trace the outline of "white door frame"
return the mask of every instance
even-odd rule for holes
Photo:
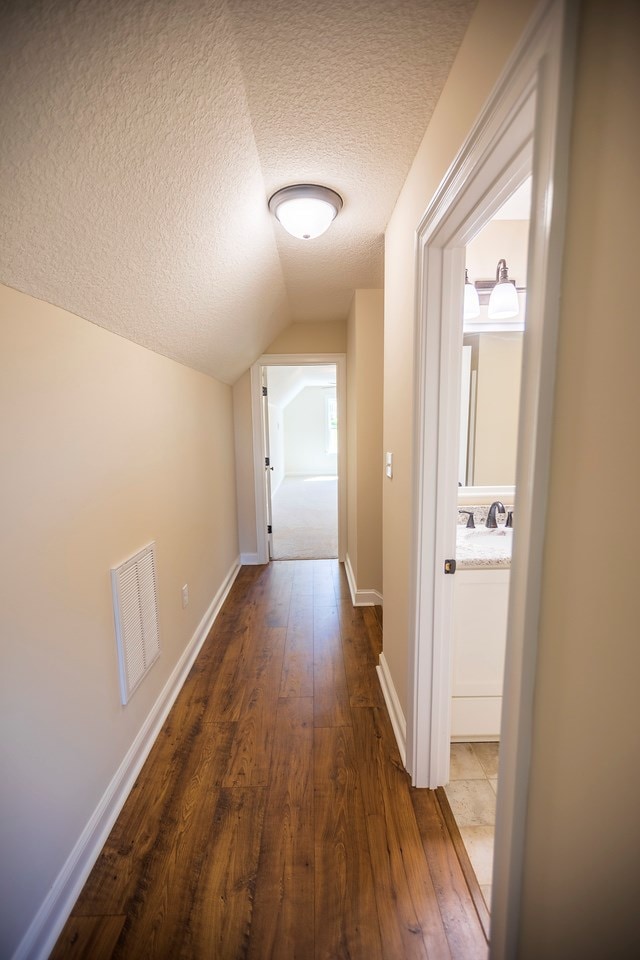
[[[272,473],[273,469],[270,439],[269,406],[267,375],[266,368],[261,367],[261,413],[263,448],[264,457],[261,462],[265,464],[263,473],[264,483],[264,494],[263,501],[265,513],[264,518],[264,527],[266,527],[266,535],[267,555],[270,561],[273,557],[272,508]],[[267,470],[267,459],[270,463]]]
[[[265,366],[312,366],[328,364],[336,364],[336,395],[338,418],[338,451],[337,455],[338,483],[338,560],[344,562],[346,552],[347,530],[346,526],[347,500],[347,486],[346,467],[347,463],[346,432],[346,354],[266,354],[261,356],[251,368],[251,385],[256,526],[257,564],[269,562],[265,512],[265,464],[264,435],[262,425],[262,371]]]
[[[407,764],[415,785],[435,787],[448,782],[451,687],[451,634],[453,577],[444,575],[444,559],[455,556],[460,369],[465,247],[528,174],[533,173],[527,292],[516,482],[517,506],[510,584],[492,906],[491,958],[502,960],[515,956],[521,891],[525,817],[532,730],[532,712],[551,437],[556,344],[560,293],[576,31],[576,4],[566,0],[548,0],[539,6],[481,115],[430,204],[418,228],[416,250],[416,412],[414,496],[416,522],[413,555],[407,739]]]

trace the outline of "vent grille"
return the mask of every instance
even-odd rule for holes
[[[155,552],[154,542],[119,566],[111,569],[111,573],[121,693],[122,704],[126,704],[159,655],[159,644]]]

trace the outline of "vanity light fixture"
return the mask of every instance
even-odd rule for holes
[[[298,184],[282,188],[272,195],[268,204],[270,210],[289,234],[300,239],[308,240],[322,235],[328,228],[343,206],[342,198],[334,191],[324,186],[309,184]]]
[[[510,319],[517,316],[519,312],[518,294],[514,281],[509,280],[506,259],[499,259],[496,270],[496,281],[489,298],[488,315],[489,319],[500,320]]]
[[[472,284],[469,279],[468,270],[465,269],[464,302],[463,319],[466,320],[474,319],[480,315],[480,306],[478,294],[475,284]]]

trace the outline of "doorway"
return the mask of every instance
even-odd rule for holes
[[[328,553],[344,562],[346,547],[346,358],[344,354],[303,355],[262,355],[251,370],[257,563],[267,563],[271,559],[324,558]]]
[[[481,919],[490,912],[502,698],[506,644],[511,542],[517,520],[516,459],[523,341],[525,325],[531,178],[527,178],[464,250],[468,300],[461,323],[463,333],[461,402],[456,541],[457,568],[453,583],[451,741],[449,782],[443,787],[464,853],[463,866],[476,874],[469,879],[485,901],[480,910]],[[512,304],[489,304],[499,262],[506,261]],[[490,503],[499,504],[494,513],[495,527],[487,526]]]
[[[448,782],[450,769],[452,623],[458,493],[459,440],[463,295],[466,246],[514,191],[532,174],[531,222],[529,233],[527,313],[524,339],[516,472],[518,528],[513,543],[508,604],[507,637],[492,896],[491,960],[515,955],[519,918],[537,645],[537,625],[541,584],[553,403],[553,389],[559,301],[576,24],[574,6],[560,1],[541,4],[480,117],[426,211],[416,234],[416,338],[417,342],[415,496],[416,523],[413,558],[407,762],[415,786],[439,787]]]
[[[268,467],[266,496],[272,499],[266,513],[271,516],[270,559],[330,559],[338,557],[338,475],[337,470],[338,426],[335,364],[313,365],[264,366],[264,377],[267,394],[265,412]]]

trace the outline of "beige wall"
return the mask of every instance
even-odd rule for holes
[[[529,220],[495,220],[489,222],[468,245],[466,249],[466,264],[471,282],[495,279],[498,259],[506,258],[510,279],[515,280],[518,287],[526,286]]]
[[[383,483],[383,566],[385,617],[384,644],[385,655],[403,710],[407,708],[410,552],[413,532],[412,497],[414,358],[415,235],[418,224],[430,200],[477,117],[535,6],[534,0],[480,0],[389,223],[385,239],[384,402],[384,450],[394,452],[394,478]]]
[[[354,573],[357,569],[358,559],[357,512],[357,434],[356,430],[357,416],[357,392],[355,386],[357,381],[356,362],[356,297],[354,293],[347,322],[347,345],[346,368],[347,392],[347,469],[348,473],[347,486],[347,554]]]
[[[478,369],[475,435],[474,486],[515,484],[515,471],[522,354],[522,334],[496,333],[483,332],[474,336],[474,364]],[[471,281],[494,279],[498,260],[504,257],[508,265],[510,278],[517,282],[518,287],[526,287],[529,220],[495,220],[488,223],[466,248],[466,263]],[[479,321],[488,322],[487,307],[482,305]],[[520,294],[521,310],[525,308],[525,294]],[[466,328],[469,332],[474,324],[471,320]],[[467,333],[464,342],[471,342]]]
[[[347,323],[347,394],[348,416],[348,536],[347,551],[358,590],[374,590],[382,594],[382,487],[383,465],[382,437],[383,383],[383,290],[356,290]]]
[[[637,919],[640,849],[640,721],[637,703],[640,672],[637,547],[640,527],[633,497],[624,497],[640,474],[639,385],[640,330],[636,297],[640,137],[640,75],[638,6],[632,2],[605,5],[593,0],[583,5],[571,147],[569,200],[561,311],[551,479],[536,690],[520,957],[530,960],[589,960],[640,956],[640,926]]]
[[[237,519],[239,548],[245,560],[257,551],[256,528],[256,514],[253,447],[251,390],[251,370],[247,370],[232,387],[233,402],[234,444],[235,448],[238,515]]]
[[[257,554],[254,470],[250,371],[246,371],[233,387],[234,432],[237,467],[238,534],[241,554],[248,561]],[[346,321],[324,322],[291,324],[266,350],[265,354],[310,354],[345,353],[347,348]]]
[[[346,353],[346,321],[327,321],[310,323],[293,323],[279,336],[272,342],[265,352],[269,354],[299,354]]]
[[[214,596],[237,557],[231,388],[131,343],[62,310],[0,286],[0,409],[2,517],[0,571],[2,810],[0,837],[3,888],[0,910],[0,955],[10,956],[82,832]],[[153,539],[157,546],[161,656],[125,708],[120,702],[109,570]],[[190,606],[182,610],[180,589],[189,583]]]

